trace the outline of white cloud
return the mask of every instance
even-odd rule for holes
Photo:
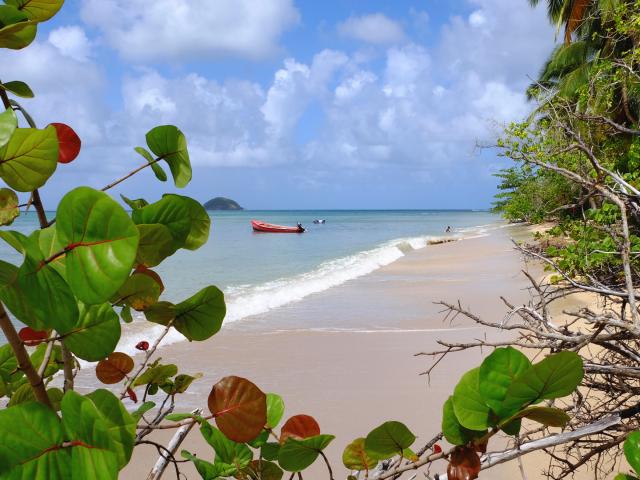
[[[55,46],[60,52],[63,55],[82,62],[87,61],[91,54],[91,43],[87,37],[85,32],[81,27],[75,26],[68,26],[64,27],[60,27],[50,32],[48,39],[49,43]]]
[[[292,0],[271,0],[267,1],[245,0],[138,0],[82,0],[82,18],[87,24],[95,26],[104,34],[108,43],[126,59],[140,62],[157,61],[178,61],[225,56],[236,56],[253,59],[263,58],[271,55],[279,49],[278,43],[280,35],[300,19]]]
[[[405,40],[406,36],[400,23],[393,20],[380,13],[375,13],[361,16],[353,16],[338,25],[338,32],[342,35],[356,39],[365,42],[374,44],[385,45],[397,44]]]

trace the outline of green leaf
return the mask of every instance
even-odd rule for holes
[[[242,470],[242,474],[248,476],[248,480],[281,480],[284,473],[282,469],[276,464],[272,462],[263,460],[253,460],[246,468]]]
[[[51,264],[47,263],[40,249],[40,243],[39,239],[42,231],[37,230],[28,237],[18,235],[14,236],[22,243],[25,259],[17,274],[16,282],[7,289],[3,289],[2,293],[9,292],[15,287],[24,300],[17,303],[8,305],[10,309],[18,319],[36,330],[54,329],[63,332],[69,331],[78,321],[78,309],[76,300],[69,286],[60,274]],[[13,296],[10,300],[16,300]]]
[[[113,300],[116,305],[127,305],[137,311],[143,311],[150,306],[156,303],[164,289],[161,280],[155,273],[150,270],[143,270],[134,272],[119,289]]]
[[[12,189],[23,192],[30,192],[44,185],[56,169],[58,162],[58,141],[56,131],[52,125],[43,130],[28,128],[17,128],[5,146],[0,149],[0,176]],[[0,30],[0,45],[2,41],[1,35],[2,30]]]
[[[140,239],[136,256],[136,263],[148,267],[153,267],[158,265],[165,259],[173,254],[176,250],[174,243],[174,239],[169,228],[162,224],[141,224],[137,226],[140,235]]]
[[[185,196],[181,197],[188,207],[188,214],[190,221],[190,228],[189,233],[185,241],[184,248],[191,250],[195,250],[199,248],[207,242],[209,235],[211,223],[211,219],[208,213],[200,203],[193,199]],[[170,194],[169,196],[180,196]]]
[[[129,305],[124,307],[123,306],[120,312],[120,316],[125,323],[130,323],[134,320],[133,319]]]
[[[563,351],[549,356],[540,362],[534,365],[524,372],[512,383],[507,392],[503,405],[504,411],[516,411],[525,406],[537,403],[543,400],[563,397],[573,392],[581,382],[583,375],[583,366],[581,358],[575,352]]]
[[[638,480],[638,478],[634,476],[620,473],[613,479],[616,480]]]
[[[367,471],[375,468],[379,461],[368,455],[365,449],[365,438],[358,438],[348,445],[343,452],[342,459],[343,463],[347,469],[360,471],[364,470]]]
[[[155,159],[147,150],[142,147],[135,147],[135,151],[145,158],[148,162],[153,172],[157,179],[163,182],[167,181],[167,176],[162,168]]]
[[[156,406],[155,402],[150,401],[146,401],[135,411],[130,414],[137,420],[141,419],[144,414],[151,410]]]
[[[282,397],[276,394],[272,393],[268,393],[266,397],[267,409],[267,418],[266,427],[271,429],[275,429],[281,420],[284,414],[285,406]]]
[[[168,365],[151,365],[135,380],[132,386],[135,386],[151,384],[161,385],[163,383],[169,378],[177,374],[178,370],[177,366],[173,363]]]
[[[12,396],[7,406],[10,407],[27,402],[37,401],[33,389],[29,383],[25,383],[18,387]],[[51,388],[47,390],[47,394],[55,410],[60,410],[60,402],[64,393],[58,388]]]
[[[640,475],[640,432],[632,432],[627,438],[624,443],[624,451],[625,457],[630,465],[634,470],[637,475]]]
[[[547,426],[564,428],[570,420],[570,418],[564,411],[557,408],[547,407],[528,407],[515,415],[509,420],[512,421],[521,418],[526,418],[537,422]]]
[[[175,306],[175,318],[173,326],[189,340],[203,341],[209,338],[219,331],[226,313],[226,307],[223,293],[217,287],[209,286],[200,291],[193,296]]]
[[[300,440],[292,438],[288,438],[284,444],[280,447],[278,455],[278,464],[285,470],[291,472],[298,472],[305,469],[315,462],[321,451],[324,450],[335,437],[332,435],[320,435]]]
[[[118,316],[109,303],[93,305],[87,305],[79,303],[79,321],[69,332],[60,332],[63,336],[63,344],[78,357],[84,360],[93,362],[105,358],[114,351],[121,336],[121,329]]]
[[[11,81],[4,83],[0,83],[0,88],[13,94],[19,97],[26,98],[33,98],[34,94],[29,85],[24,82],[20,81]]]
[[[19,201],[17,195],[13,190],[6,188],[0,188],[0,225],[10,225],[13,223],[14,219],[18,217],[20,212],[18,207]]]
[[[252,461],[253,457],[252,453],[247,445],[230,440],[219,430],[211,425],[207,422],[203,422],[200,427],[200,431],[203,437],[214,449],[216,453],[216,462],[220,461],[227,464],[233,465],[239,470],[243,469]]]
[[[12,108],[7,108],[4,112],[0,113],[0,148],[6,145],[17,128],[18,122],[17,117],[15,113]]]
[[[365,448],[368,454],[373,458],[380,460],[386,459],[395,455],[399,455],[413,444],[416,438],[415,436],[403,423],[395,421],[388,421],[371,431],[367,436],[365,440]]]
[[[0,437],[12,447],[0,449],[0,478],[45,478],[51,480],[62,480],[68,478],[69,471],[79,478],[93,478],[97,479],[116,478],[118,469],[118,443],[101,413],[89,399],[74,392],[69,390],[61,401],[62,421],[51,409],[37,402],[28,402],[0,411]],[[26,431],[39,433],[36,435],[25,435]]]
[[[455,415],[462,426],[470,430],[482,431],[487,429],[491,424],[490,419],[491,413],[489,407],[485,404],[484,399],[479,390],[479,386],[480,368],[475,368],[464,374],[455,388],[452,398],[453,407]]]
[[[192,461],[198,472],[203,480],[213,480],[224,477],[235,475],[236,471],[235,467],[220,463],[213,464],[207,461],[202,460],[185,450],[182,450],[181,454],[183,458]]]
[[[462,446],[477,438],[482,437],[487,431],[476,431],[467,429],[460,424],[455,414],[453,404],[452,397],[450,397],[443,406],[442,431],[447,441],[453,445]]]
[[[269,461],[277,460],[280,448],[280,444],[275,442],[266,442],[261,448],[261,457]]]
[[[187,185],[191,179],[192,175],[191,166],[187,149],[187,144],[185,136],[177,127],[170,125],[166,125],[157,127],[148,132],[146,136],[147,143],[151,151],[157,156],[161,158],[168,163],[170,169],[176,186],[181,188]]]
[[[86,187],[78,187],[65,195],[58,206],[56,228],[59,241],[65,246],[67,270],[67,279],[71,288],[78,299],[89,304],[97,304],[108,300],[115,294],[128,277],[136,255],[139,237],[138,230],[122,207],[105,193]]]
[[[120,196],[122,199],[132,210],[136,210],[144,207],[148,205],[148,202],[144,199],[141,198],[139,199],[132,200],[121,194]]]
[[[184,393],[192,383],[194,381],[202,377],[202,373],[199,373],[194,375],[182,374],[176,376],[173,382],[168,382],[161,385],[161,387],[165,393],[172,395]]]
[[[132,214],[132,218],[136,225],[149,224],[161,224],[168,228],[173,239],[173,248],[170,254],[172,254],[178,249],[184,246],[191,230],[190,205],[183,199],[186,198],[176,195],[166,195],[161,199],[140,209],[134,210]]]
[[[515,412],[504,412],[503,403],[508,389],[515,379],[525,371],[531,367],[531,363],[525,355],[512,347],[506,348],[498,348],[481,363],[479,374],[479,391],[486,405],[490,407],[500,418],[506,418]]]
[[[91,400],[106,424],[108,433],[111,439],[112,449],[116,454],[120,468],[124,467],[129,461],[133,451],[135,440],[137,419],[129,413],[123,404],[114,394],[107,390],[103,389],[98,389],[85,396]]]
[[[41,22],[48,20],[54,16],[60,9],[64,3],[64,0],[5,0],[6,4],[14,6],[25,13],[29,19]]]
[[[31,44],[35,38],[37,31],[37,21],[21,21],[0,28],[0,48],[7,48],[17,50],[24,48]],[[0,14],[0,21],[4,23],[6,15]]]

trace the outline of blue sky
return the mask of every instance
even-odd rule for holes
[[[330,208],[487,208],[497,185],[492,173],[505,164],[490,151],[477,151],[476,142],[491,143],[503,123],[522,118],[530,109],[522,93],[554,44],[554,33],[541,9],[531,10],[526,0],[424,0],[418,1],[336,0],[67,0],[60,14],[40,28],[36,42],[21,52],[2,52],[3,81],[22,79],[33,87],[37,98],[23,102],[41,126],[58,120],[74,127],[84,141],[81,156],[73,164],[62,166],[42,192],[47,206],[54,207],[65,190],[79,184],[101,187],[141,163],[132,147],[144,144],[144,133],[157,124],[175,124],[187,134],[194,171],[194,181],[180,192],[204,201],[215,196],[229,196],[251,209]],[[147,170],[119,188],[116,193],[153,200],[174,187],[157,182]]]

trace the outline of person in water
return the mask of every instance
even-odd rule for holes
[[[297,223],[298,231],[300,232],[304,232],[305,230],[305,229],[300,222]]]
[[[444,232],[449,233],[450,233],[452,229],[451,230],[451,226],[447,226],[446,231]]]

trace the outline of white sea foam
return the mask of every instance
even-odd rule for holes
[[[430,242],[447,238],[464,239],[475,238],[488,235],[489,231],[499,227],[495,224],[463,229],[452,236],[423,236],[397,239],[383,244],[375,248],[359,252],[355,254],[324,262],[314,269],[308,272],[256,285],[243,285],[231,286],[225,290],[227,309],[226,324],[264,313],[340,285],[373,272],[378,269],[394,262],[412,251],[425,248]],[[149,326],[149,322],[135,321],[125,327],[119,349],[129,353],[136,353],[135,346],[139,341],[157,338],[164,328],[159,325]],[[163,345],[169,344],[184,340],[183,336],[173,329],[162,341]]]

